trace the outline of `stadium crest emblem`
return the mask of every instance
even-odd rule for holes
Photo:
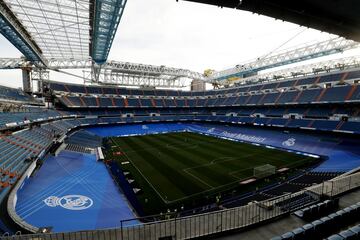
[[[295,144],[296,139],[292,138],[291,138],[287,140],[282,143],[283,146],[290,147],[294,146]]]
[[[211,133],[215,131],[215,128],[211,128],[206,131],[209,133]]]
[[[44,202],[47,206],[51,207],[55,207],[60,206],[66,209],[71,210],[84,210],[91,207],[93,204],[93,200],[90,198],[86,196],[80,195],[67,195],[60,198],[59,198],[55,196],[51,196],[45,199]]]

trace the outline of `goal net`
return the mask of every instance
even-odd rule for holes
[[[258,178],[262,178],[275,174],[276,170],[276,167],[272,165],[268,164],[266,164],[254,168],[254,173],[253,171],[254,177]]]

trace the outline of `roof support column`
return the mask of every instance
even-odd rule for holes
[[[23,87],[23,91],[28,93],[32,92],[31,84],[30,75],[31,70],[28,68],[22,68],[22,73]]]

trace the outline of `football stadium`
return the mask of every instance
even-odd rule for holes
[[[173,0],[170,8],[163,7],[171,1],[160,0],[142,1],[110,0],[0,0],[0,167],[0,239],[55,239],[151,240],[190,239],[270,239],[277,240],[360,239],[360,54],[360,2],[353,0],[280,1],[276,0]],[[161,30],[161,39],[151,39],[144,36],[157,36],[158,27],[150,28],[131,25],[128,19],[132,14],[139,22],[169,22]],[[170,65],[176,63],[175,48],[181,53],[181,44],[194,51],[184,52],[189,69]],[[195,33],[186,28],[193,24],[195,29],[208,21],[219,21],[226,25],[222,30],[206,26]],[[230,67],[199,69],[197,62],[215,60]],[[134,56],[145,61],[152,58],[156,64],[128,62],[123,56]],[[164,41],[171,39],[172,31],[178,32],[172,51],[168,49]],[[158,48],[162,49],[169,63],[157,64]],[[128,55],[117,50],[120,44],[137,51]],[[138,38],[119,39],[116,34],[125,35],[136,31]],[[245,40],[232,47],[230,38],[238,35]],[[241,16],[252,26],[238,25],[236,16]],[[281,33],[270,24],[291,27]],[[169,16],[181,16],[181,21],[173,25]],[[225,47],[234,53],[233,57],[219,52]],[[148,12],[136,13],[143,3]],[[146,19],[153,10],[158,19]],[[203,45],[204,55],[193,53]],[[8,57],[8,49],[16,52],[15,57]],[[318,36],[316,41],[308,41],[311,34]],[[246,49],[253,60],[245,61]],[[289,47],[285,46],[296,40],[301,43]],[[22,87],[12,87],[18,78]],[[310,30],[305,41],[298,39]],[[207,44],[217,45],[208,51]],[[154,46],[155,50],[147,49],[143,46]],[[271,52],[261,52],[276,46]]]

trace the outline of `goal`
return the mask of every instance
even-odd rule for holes
[[[259,178],[257,179],[262,178],[275,174],[276,170],[276,167],[272,165],[268,164],[264,164],[266,165],[263,165],[255,167],[253,173],[254,177]]]

